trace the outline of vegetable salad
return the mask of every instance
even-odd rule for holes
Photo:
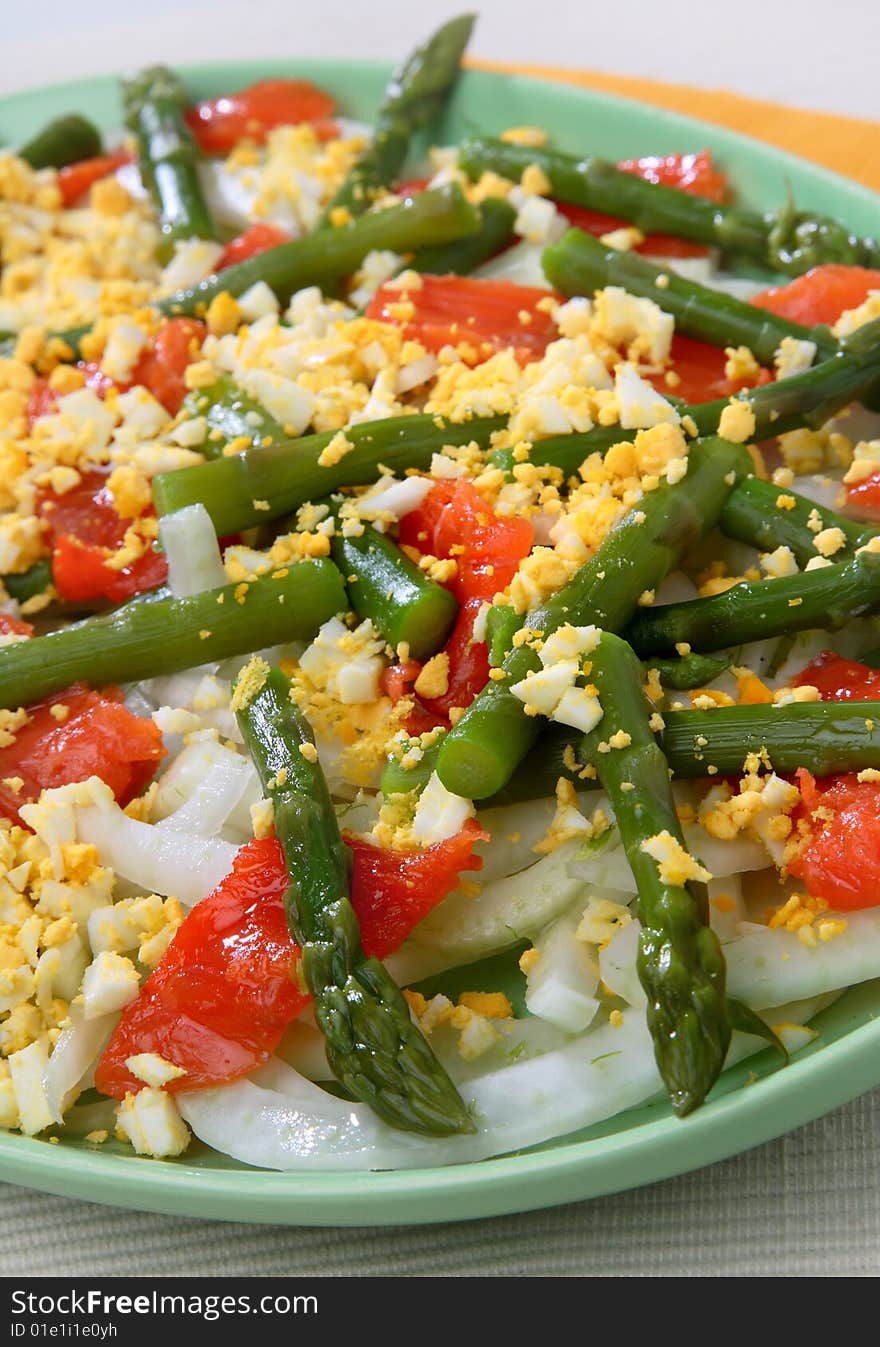
[[[792,204],[765,214],[743,208],[708,151],[611,163],[559,153],[539,126],[515,126],[410,160],[411,133],[443,110],[473,23],[468,15],[443,26],[396,71],[371,127],[348,123],[330,95],[304,80],[271,79],[196,105],[174,71],[154,67],[121,85],[123,132],[107,142],[76,113],[0,155],[0,642],[0,1127],[174,1158],[195,1138],[246,1163],[277,1169],[381,1169],[478,1160],[577,1131],[664,1092],[682,1119],[701,1105],[726,1065],[770,1044],[785,1056],[814,1040],[813,1016],[846,988],[880,974],[880,244]],[[748,260],[755,282],[726,270],[727,258]]]

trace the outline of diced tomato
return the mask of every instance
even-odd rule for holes
[[[400,183],[396,189],[396,194],[404,198],[416,195],[421,192],[427,189],[429,181],[427,178],[413,178]]]
[[[880,521],[880,471],[847,486],[846,504],[849,511],[861,518],[870,521]]]
[[[444,649],[449,657],[448,692],[433,700],[415,698],[415,708],[406,725],[412,735],[437,725],[448,725],[452,707],[466,708],[487,682],[489,673],[488,650],[484,642],[474,640],[473,628],[481,606],[511,582],[522,559],[530,553],[535,533],[528,519],[495,514],[468,480],[461,480],[436,482],[419,507],[400,519],[400,542],[424,553],[457,560],[457,572],[446,585],[461,604],[457,621]],[[399,666],[399,692],[395,683],[387,683],[388,693],[396,700],[402,695],[413,695],[411,687],[420,668],[411,662],[406,666]]]
[[[634,160],[621,161],[617,166],[622,170],[649,181],[674,187],[680,190],[720,202],[726,196],[727,184],[725,176],[713,167],[710,151],[702,151],[697,154],[676,154],[664,157],[649,156]],[[625,219],[567,203],[557,202],[557,207],[573,226],[598,237],[630,225]],[[707,246],[665,234],[649,234],[635,251],[650,256],[685,257],[705,256],[709,251]]]
[[[32,429],[34,421],[43,416],[53,414],[57,411],[59,393],[52,388],[47,379],[41,377],[36,379],[30,390],[27,409],[28,426]],[[111,388],[120,387],[108,376],[103,373],[98,363],[80,361],[75,365],[85,376],[84,386],[95,392],[97,396],[103,399]]]
[[[252,841],[238,851],[231,874],[187,916],[160,963],[123,1015],[97,1067],[94,1080],[99,1091],[117,1098],[143,1087],[125,1064],[135,1054],[152,1050],[188,1073],[169,1084],[169,1090],[209,1086],[233,1080],[265,1062],[277,1046],[285,1028],[309,1002],[296,977],[299,951],[289,934],[283,904],[288,878],[279,841],[272,838]],[[472,855],[474,844],[486,835],[470,820],[457,835],[423,851],[407,853],[384,851],[354,839],[351,897],[361,925],[361,940],[365,953],[382,957],[394,950],[433,907],[455,887],[459,871],[480,869],[481,861]]]
[[[32,625],[24,621],[15,618],[10,615],[4,613],[0,613],[0,635],[4,636],[13,635],[32,637],[34,629]]]
[[[843,658],[831,650],[823,652],[815,658],[792,680],[794,686],[816,686],[823,701],[880,700],[880,671],[857,661]]]
[[[310,81],[294,79],[268,79],[259,81],[236,93],[201,102],[187,113],[187,121],[203,152],[207,154],[227,154],[244,138],[263,143],[269,132],[277,126],[311,122],[325,139],[338,132],[329,120],[335,108],[335,99]]]
[[[473,855],[473,847],[479,840],[488,840],[488,836],[472,818],[457,834],[424,850],[410,852],[383,850],[358,839],[348,839],[354,857],[352,875],[352,901],[361,923],[362,941],[366,952],[382,959],[399,947],[419,922],[456,886],[460,872],[480,870],[483,860]]]
[[[556,206],[572,227],[580,229],[598,238],[619,229],[631,227],[631,221],[568,203],[557,201]],[[664,234],[647,234],[643,242],[637,245],[635,251],[643,255],[662,257],[699,257],[707,255],[709,251],[708,246]]]
[[[145,386],[171,415],[176,415],[187,392],[184,376],[186,368],[197,356],[206,335],[205,325],[199,320],[187,317],[178,317],[165,320],[152,342],[142,353],[131,375],[131,384]]]
[[[880,903],[880,785],[873,782],[859,782],[856,774],[839,775],[817,782],[805,768],[796,773],[803,800],[794,816],[796,826],[809,825],[809,838],[789,864],[790,873],[804,882],[810,896],[825,899],[834,910],[847,911],[871,907]]]
[[[429,350],[436,352],[444,346],[465,343],[474,349],[473,363],[478,363],[497,351],[511,347],[522,364],[542,357],[549,342],[558,336],[555,322],[539,305],[548,298],[548,291],[537,287],[526,287],[504,280],[477,279],[452,275],[442,277],[424,275],[419,289],[403,291],[388,284],[381,285],[365,310],[368,318],[401,326],[408,337],[419,341]],[[400,316],[412,308],[411,316]]]
[[[256,222],[227,244],[216,266],[218,273],[290,240],[290,234],[270,222]]]
[[[95,545],[83,544],[71,535],[63,535],[53,548],[52,565],[53,583],[60,597],[68,603],[83,603],[104,599],[113,604],[119,604],[135,595],[155,589],[166,581],[168,570],[165,555],[150,548],[129,565],[117,570],[108,564],[108,550]]]
[[[525,518],[497,515],[486,503],[469,480],[436,482],[418,508],[401,518],[399,538],[402,543],[416,548],[421,552],[444,558],[454,556],[457,561],[457,573],[447,585],[461,603],[474,596],[490,602],[495,593],[510,583],[521,561],[530,551],[534,541],[534,528]]]
[[[676,333],[672,337],[669,366],[677,377],[676,383],[667,383],[665,373],[647,376],[649,380],[660,392],[680,398],[689,403],[696,403],[729,397],[752,382],[757,386],[770,382],[773,378],[769,371],[762,369],[755,381],[730,380],[725,373],[727,357],[722,348]]]
[[[395,704],[405,697],[413,698],[413,708],[404,722],[407,733],[414,737],[447,723],[444,718],[433,714],[415,695],[413,686],[423,666],[417,661],[409,660],[402,663],[389,666],[384,672],[380,680],[381,689]]]
[[[15,742],[0,750],[0,810],[8,818],[19,822],[18,809],[24,804],[38,799],[41,791],[99,776],[110,787],[119,803],[124,806],[147,786],[165,753],[161,733],[151,720],[132,715],[122,703],[123,693],[112,686],[99,693],[89,690],[85,684],[76,685],[28,708],[29,721],[15,733]],[[13,790],[5,781],[18,777],[24,782],[18,791]],[[68,708],[63,720],[52,714],[52,707]]]
[[[867,298],[871,290],[880,290],[880,271],[838,264],[824,264],[783,285],[772,287],[754,296],[750,302],[759,307],[794,322],[810,327],[820,324],[833,325],[845,311],[859,307]]]
[[[727,193],[727,178],[713,165],[710,151],[705,150],[695,153],[678,153],[660,157],[648,156],[618,162],[618,168],[649,181],[673,187],[693,195],[705,197],[719,203],[723,201]]]
[[[75,488],[61,496],[46,492],[39,503],[38,512],[45,522],[52,551],[53,582],[61,598],[72,603],[103,599],[116,603],[163,584],[167,578],[167,561],[164,554],[150,548],[123,570],[110,566],[107,561],[121,545],[130,522],[119,515],[106,484],[106,474],[94,471],[82,475],[82,480]]]
[[[114,173],[117,169],[132,161],[132,155],[127,149],[121,148],[113,153],[80,161],[60,169],[57,180],[64,206],[69,207],[85,195],[94,184]]]

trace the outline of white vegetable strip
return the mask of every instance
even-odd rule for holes
[[[108,1042],[119,1017],[115,1011],[87,1020],[79,1006],[71,1005],[69,1013],[70,1025],[62,1031],[52,1052],[43,1079],[43,1086],[49,1107],[56,1122],[60,1123],[68,1107],[74,1102],[78,1089],[84,1088],[83,1082]]]
[[[257,782],[253,765],[243,757],[211,741],[202,743],[204,770],[193,790],[183,804],[155,825],[157,829],[187,832],[204,837],[214,837],[219,833],[249,788],[256,792]]]
[[[218,1089],[177,1094],[180,1112],[201,1140],[243,1162],[272,1169],[309,1172],[320,1170],[398,1169],[469,1162],[503,1154],[587,1127],[655,1096],[662,1088],[644,1015],[629,1010],[618,1028],[606,1024],[577,1037],[562,1048],[494,1070],[465,1084],[462,1092],[478,1123],[477,1135],[434,1140],[400,1132],[385,1125],[363,1104],[340,1101],[279,1063],[256,1076]],[[728,1064],[764,1048],[762,1040],[735,1034]]]
[[[77,829],[80,840],[96,845],[103,861],[119,876],[147,891],[178,898],[183,905],[190,907],[209,894],[231,870],[237,847],[218,838],[207,838],[173,829],[164,829],[129,818],[119,809],[88,806],[77,810]]]
[[[213,524],[205,507],[199,502],[159,519],[159,532],[168,563],[168,585],[174,598],[184,598],[225,584],[227,579]]]
[[[818,940],[815,946],[805,944],[796,932],[755,925],[746,929],[747,933],[723,945],[728,971],[728,986],[732,994],[754,1005],[764,1005],[816,996],[880,977],[880,909],[872,908],[846,914],[846,929],[827,940]]]
[[[507,947],[524,936],[535,934],[566,910],[582,891],[583,881],[568,874],[568,867],[578,843],[570,841],[528,869],[484,887],[478,896],[470,897],[458,892],[451,893],[415,930],[411,943],[441,957],[446,968],[473,961]]]

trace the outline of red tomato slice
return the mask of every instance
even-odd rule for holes
[[[131,384],[145,386],[172,416],[178,412],[187,392],[184,376],[186,367],[196,359],[206,334],[206,326],[200,321],[186,316],[165,320],[153,341],[142,353],[131,375]]]
[[[880,671],[854,660],[845,659],[831,650],[823,652],[808,664],[793,680],[793,686],[817,686],[823,701],[880,700]]]
[[[247,260],[290,240],[290,234],[274,224],[266,222],[257,222],[227,244],[216,266],[217,273]]]
[[[803,801],[795,816],[796,822],[809,821],[811,831],[808,841],[789,865],[790,873],[804,882],[810,895],[825,899],[834,910],[847,911],[871,907],[880,903],[880,786],[872,782],[859,782],[856,774],[845,774],[816,782],[808,771],[801,769],[797,774]],[[815,817],[820,808],[822,817]]]
[[[618,162],[618,168],[652,182],[670,186],[691,194],[708,198],[719,203],[723,201],[727,193],[727,180],[724,174],[714,167],[710,150],[705,150],[695,153],[677,153],[662,157],[648,156]]]
[[[468,480],[436,482],[419,507],[401,518],[399,541],[424,553],[446,558],[454,555],[459,568],[447,585],[461,605],[457,621],[444,649],[449,657],[449,680],[446,694],[430,701],[416,698],[416,707],[406,726],[412,735],[437,725],[448,726],[452,707],[467,707],[488,681],[489,671],[487,644],[473,639],[473,627],[481,606],[511,582],[521,560],[530,553],[535,533],[529,520],[495,514]],[[385,684],[394,701],[402,695],[412,695],[411,685],[420,669],[412,662],[400,668],[399,685],[393,681]]]
[[[123,693],[113,686],[98,694],[81,683],[28,708],[29,720],[16,734],[14,743],[0,750],[0,810],[8,818],[20,822],[18,811],[22,804],[39,799],[41,791],[99,776],[110,787],[119,803],[124,806],[147,786],[165,753],[160,732],[151,720],[135,716],[122,705]],[[68,716],[60,721],[51,713],[52,706],[67,706]],[[14,792],[3,780],[18,777],[24,781],[20,790]]]
[[[847,486],[847,508],[860,517],[869,521],[880,521],[880,471],[860,481]]]
[[[362,942],[366,952],[382,959],[398,948],[422,919],[457,885],[459,874],[464,871],[478,871],[482,866],[482,859],[473,855],[474,844],[489,837],[474,819],[467,821],[459,833],[422,851],[405,852],[380,849],[358,839],[348,839],[354,857],[352,875],[352,901],[361,924]]]
[[[165,954],[134,1001],[128,1005],[96,1069],[95,1084],[101,1092],[118,1098],[143,1087],[125,1065],[127,1057],[140,1052],[154,1051],[188,1072],[168,1089],[208,1086],[237,1078],[265,1062],[278,1043],[286,1025],[304,1008],[309,998],[296,981],[297,948],[290,937],[282,901],[288,882],[279,844],[274,838],[252,841],[238,852],[230,875],[187,915]]]
[[[108,560],[122,543],[130,522],[119,515],[106,485],[106,474],[96,471],[83,474],[80,484],[62,496],[46,494],[38,506],[38,512],[46,523],[52,552],[53,582],[61,598],[72,603],[104,599],[114,604],[163,584],[167,578],[167,561],[163,553],[150,549],[131,564],[120,570],[108,565]]]
[[[807,326],[822,324],[833,325],[845,311],[859,307],[867,298],[870,291],[880,289],[880,271],[838,264],[825,264],[814,268],[805,274],[783,285],[772,287],[753,297],[750,302],[777,315]]]
[[[744,387],[749,386],[749,381],[727,379],[725,372],[727,358],[723,349],[674,332],[670,353],[671,368],[678,377],[678,383],[668,384],[664,373],[645,376],[662,394],[678,397],[689,403],[698,403],[729,397]],[[762,369],[753,386],[759,386],[772,380],[771,372]]]
[[[15,635],[28,637],[32,637],[34,629],[32,625],[28,623],[15,618],[5,613],[0,613],[0,636]]]
[[[58,172],[58,184],[65,207],[69,207],[85,195],[96,182],[115,173],[118,168],[132,161],[132,155],[127,149],[121,148],[113,153],[80,161],[62,168]]]
[[[238,852],[231,874],[187,916],[157,968],[125,1011],[96,1069],[95,1087],[116,1099],[143,1086],[125,1065],[128,1056],[152,1050],[187,1071],[167,1089],[187,1089],[224,1083],[247,1073],[268,1060],[286,1027],[310,1000],[295,978],[299,951],[288,931],[283,905],[288,879],[279,842],[271,838],[251,841]],[[471,820],[458,835],[421,852],[395,854],[353,839],[352,901],[360,921],[364,952],[381,958],[398,947],[419,921],[456,885],[459,871],[479,869],[483,862],[472,856],[473,846],[486,834]]]
[[[568,220],[570,225],[599,238],[618,229],[630,227],[631,221],[568,203],[556,201],[557,210]],[[642,255],[664,257],[697,257],[706,256],[710,250],[707,246],[665,234],[646,234],[644,241],[634,250]]]
[[[387,284],[381,285],[365,311],[368,318],[401,326],[408,337],[419,341],[429,350],[437,352],[444,346],[465,342],[475,348],[475,364],[497,351],[512,347],[518,360],[524,363],[541,358],[549,342],[559,335],[551,316],[537,306],[551,293],[540,288],[522,286],[506,280],[478,279],[451,275],[442,277],[423,275],[420,289],[403,292]]]
[[[401,518],[399,538],[402,543],[416,548],[421,552],[444,558],[455,556],[459,568],[448,586],[462,604],[474,596],[487,601],[511,582],[521,560],[529,553],[534,541],[534,531],[530,522],[524,518],[498,515],[486,503],[469,480],[436,482],[418,508]]]
[[[335,99],[309,81],[292,79],[265,79],[236,93],[201,102],[187,114],[187,121],[203,152],[207,154],[228,154],[241,139],[247,138],[263,143],[268,132],[278,126],[309,122],[317,124],[324,138],[328,138],[328,121],[335,108]]]

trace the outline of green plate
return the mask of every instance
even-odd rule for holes
[[[98,1150],[68,1140],[56,1144],[0,1133],[0,1177],[11,1182],[97,1202],[212,1219],[332,1226],[416,1223],[482,1217],[558,1204],[629,1188],[695,1169],[761,1143],[819,1116],[880,1083],[880,981],[853,989],[818,1019],[819,1038],[782,1070],[768,1051],[725,1073],[707,1105],[684,1122],[676,1120],[665,1103],[655,1102],[580,1133],[513,1156],[450,1168],[386,1173],[293,1175],[256,1170],[228,1160],[195,1143],[182,1161],[147,1161],[108,1145]],[[546,128],[560,147],[617,158],[712,148],[745,202],[762,208],[778,204],[789,186],[799,204],[832,213],[860,234],[880,233],[880,201],[871,191],[774,149],[710,125],[626,100],[523,77],[469,70],[460,82],[435,141],[455,140],[475,131],[497,132],[511,125],[534,124]],[[370,121],[390,71],[387,66],[362,62],[314,61],[217,64],[184,68],[194,94],[214,96],[268,75],[301,73],[334,92],[345,114]],[[0,144],[20,143],[54,115],[78,109],[109,130],[120,123],[116,80],[103,78],[34,90],[0,100]]]

